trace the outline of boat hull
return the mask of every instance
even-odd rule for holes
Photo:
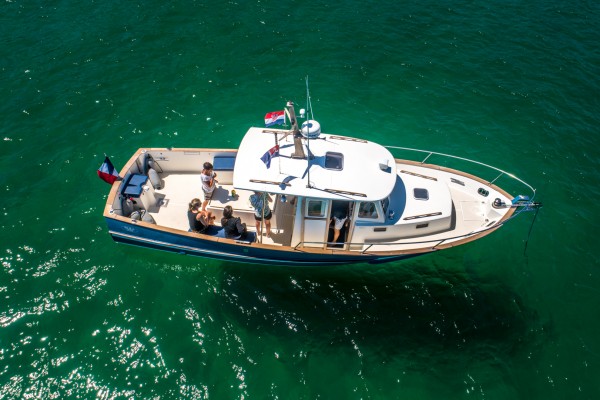
[[[422,252],[411,254],[398,254],[388,255],[360,253],[351,254],[321,253],[285,248],[272,248],[264,246],[257,246],[252,243],[227,240],[220,241],[210,237],[193,236],[186,234],[179,234],[149,227],[141,223],[127,222],[112,218],[106,218],[110,234],[115,242],[181,254],[203,257],[227,261],[268,265],[309,266],[336,265],[360,263],[380,264],[405,259],[428,253]]]

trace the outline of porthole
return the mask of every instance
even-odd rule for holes
[[[428,200],[428,193],[427,189],[421,188],[415,188],[413,191],[414,197],[415,199],[422,200]]]

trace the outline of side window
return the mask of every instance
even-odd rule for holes
[[[306,216],[316,218],[325,218],[325,213],[326,203],[322,200],[308,199],[306,207]]]
[[[364,218],[377,219],[378,215],[375,203],[373,202],[361,202],[359,208],[358,217],[360,218]]]
[[[384,215],[387,215],[388,213],[388,212],[390,201],[389,197],[388,197],[383,200],[382,201],[382,207]]]

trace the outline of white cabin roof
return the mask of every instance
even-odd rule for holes
[[[307,172],[309,163],[306,159],[295,159],[290,157],[295,150],[293,135],[289,134],[286,138],[282,139],[287,130],[251,127],[242,140],[236,158],[233,177],[234,188],[281,194],[316,198],[373,201],[385,198],[392,192],[396,181],[396,169],[393,156],[385,147],[369,141],[322,133],[317,139],[309,139],[310,153],[314,156],[310,161],[310,189]],[[339,170],[324,168],[327,152],[343,154],[343,168]],[[267,151],[275,146],[275,134],[279,139],[279,156],[273,157],[269,169],[261,158]],[[302,139],[305,155],[309,154],[306,139]],[[389,166],[383,169],[380,164]],[[279,184],[287,181],[287,185]]]

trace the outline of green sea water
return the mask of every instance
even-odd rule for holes
[[[595,233],[599,226],[600,3],[592,1],[500,1],[342,2],[124,1],[55,2],[8,0],[0,4],[0,139],[1,241],[0,294],[0,399],[38,398],[279,399],[600,399],[600,274]],[[305,103],[305,76],[309,76],[314,114],[325,132],[362,137],[385,144],[426,149],[475,159],[509,171],[533,185],[543,205],[527,242],[533,212],[481,240],[434,254],[383,265],[302,268],[233,264],[118,245],[110,239],[102,214],[109,187],[95,176],[106,152],[119,169],[138,147],[236,147],[249,126],[261,126],[264,113],[281,109],[287,99]]]

